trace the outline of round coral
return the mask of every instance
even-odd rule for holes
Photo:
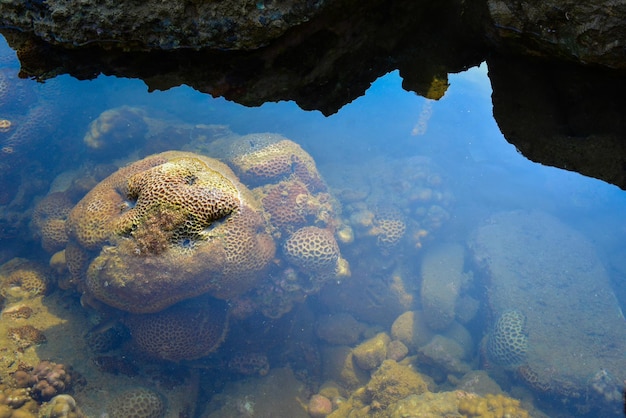
[[[45,294],[50,286],[50,280],[51,272],[44,266],[26,259],[15,258],[0,266],[0,295],[7,299],[13,299],[18,300],[27,299],[36,296]]]
[[[43,198],[36,206],[33,213],[31,225],[36,237],[40,238],[43,249],[49,253],[53,253],[64,248],[68,240],[65,228],[65,223],[73,206],[73,202],[65,192],[54,192]]]
[[[165,416],[166,409],[166,405],[161,395],[155,391],[145,388],[133,388],[123,392],[112,400],[107,407],[107,413],[110,418],[161,418]]]
[[[372,229],[371,234],[375,235],[377,240],[377,245],[384,248],[391,248],[397,245],[403,237],[407,227],[405,217],[397,207],[389,205],[386,205],[376,208],[373,223],[374,228]]]
[[[226,303],[219,300],[202,298],[198,300],[184,301],[163,311],[154,314],[132,315],[127,318],[126,323],[129,327],[133,342],[139,349],[153,357],[172,361],[191,360],[206,356],[216,350],[224,340],[228,329],[228,319]]]
[[[258,202],[227,166],[214,159],[187,152],[167,152],[144,159],[119,170],[101,182],[82,199],[71,212],[66,226],[70,240],[66,253],[70,270],[77,281],[85,277],[88,292],[108,305],[134,313],[157,312],[179,301],[207,293],[219,298],[228,299],[244,293],[255,284],[274,255],[275,247]]]
[[[524,363],[528,346],[528,339],[526,331],[526,317],[522,312],[515,310],[510,310],[503,313],[497,321],[487,341],[487,353],[490,359],[496,363],[506,367],[513,368],[518,366]]]
[[[313,158],[296,143],[278,134],[266,133],[257,133],[235,138],[228,138],[226,143],[215,143],[215,151],[224,155],[233,166],[244,182],[253,186],[277,182],[293,175],[304,184],[313,193],[327,190],[326,186],[318,172]]]
[[[316,227],[310,226],[299,229],[285,241],[283,249],[285,257],[292,265],[305,272],[326,273],[335,271],[340,254],[338,245],[331,231]]]

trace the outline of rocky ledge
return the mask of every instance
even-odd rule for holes
[[[610,0],[593,0],[582,4],[573,0],[555,0],[523,2],[515,0],[488,0],[469,3],[461,0],[428,1],[340,0],[313,1],[295,0],[154,1],[70,0],[29,1],[5,0],[0,5],[0,30],[19,55],[23,76],[44,79],[67,73],[82,79],[93,78],[102,73],[143,79],[150,89],[167,89],[181,84],[249,106],[280,100],[295,100],[303,109],[316,109],[330,115],[363,93],[374,79],[397,68],[404,79],[403,87],[435,100],[445,95],[448,75],[487,61],[493,88],[494,115],[505,137],[530,159],[596,177],[626,188],[626,146],[624,141],[626,124],[621,121],[626,109],[626,5]]]

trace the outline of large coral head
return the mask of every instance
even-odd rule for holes
[[[83,267],[87,291],[100,300],[116,308],[137,313],[157,312],[179,301],[206,293],[225,299],[237,296],[250,289],[273,257],[275,249],[258,202],[227,166],[217,160],[186,152],[168,152],[146,158],[120,170],[99,184],[73,209],[68,221],[68,232],[73,252],[88,259],[80,264],[68,260],[74,275],[80,276]],[[82,251],[74,251],[77,245]]]

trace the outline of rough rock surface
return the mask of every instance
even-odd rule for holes
[[[493,89],[493,114],[505,138],[528,158],[534,161],[598,178],[626,189],[626,143],[623,139],[626,135],[626,126],[621,115],[626,107],[626,85],[623,73],[594,68],[567,65],[561,62],[549,62],[494,55],[488,59],[489,75]]]
[[[47,41],[68,46],[80,46],[92,43],[132,45],[136,49],[156,48],[163,49],[208,47],[213,48],[241,49],[256,48],[281,35],[290,27],[308,20],[321,8],[323,1],[292,0],[288,1],[241,0],[219,1],[186,1],[178,0],[166,1],[89,1],[57,0],[24,2],[16,0],[2,2],[0,9],[0,25],[20,28],[31,31]]]
[[[538,54],[586,63],[591,63],[620,68],[626,68],[623,45],[626,38],[626,27],[624,19],[626,12],[626,3],[612,0],[598,0],[583,2],[572,0],[533,0],[529,1],[509,0],[488,0],[487,2],[493,25],[488,27],[492,42],[499,46],[512,47],[528,55]]]
[[[475,260],[484,267],[487,274],[490,305],[495,317],[506,311],[519,310],[527,317],[528,344],[525,364],[518,368],[518,373],[528,385],[541,392],[584,400],[586,396],[603,395],[593,385],[593,377],[605,373],[609,382],[601,391],[611,391],[620,386],[626,377],[626,360],[622,349],[626,344],[626,322],[611,288],[608,274],[590,242],[579,233],[546,213],[515,211],[496,214],[477,230],[471,244]]]

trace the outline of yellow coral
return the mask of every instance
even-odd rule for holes
[[[195,154],[182,152],[167,152],[144,159],[119,170],[97,185],[73,209],[67,221],[67,229],[70,241],[66,249],[68,268],[77,282],[86,278],[87,290],[101,301],[120,309],[137,313],[156,312],[179,301],[205,293],[226,299],[242,294],[255,284],[274,255],[275,247],[258,203],[250,191],[240,183],[232,171],[220,161]]]
[[[513,399],[501,394],[488,394],[483,397],[471,394],[466,394],[470,396],[461,396],[458,405],[458,412],[469,418],[529,418],[528,412],[520,406],[520,400]]]
[[[295,232],[284,244],[284,252],[285,256],[289,262],[298,268],[306,272],[313,272],[320,273],[335,272],[337,267],[337,262],[339,258],[339,248],[333,234],[328,230],[315,227],[304,227]]]
[[[26,299],[45,294],[49,287],[51,272],[44,266],[28,260],[19,258],[15,258],[0,266],[0,295],[10,300],[19,300]]]
[[[73,206],[73,202],[65,192],[55,192],[48,195],[39,202],[34,209],[31,226],[34,231],[36,236],[40,238],[42,247],[49,253],[53,253],[65,247],[68,239],[65,227],[65,223],[70,212]]]
[[[251,185],[260,185],[274,183],[293,175],[300,181],[306,185],[310,192],[316,193],[327,189],[318,172],[313,158],[296,143],[280,135],[268,133],[261,133],[248,135],[237,138],[228,138],[226,144],[216,144],[217,149],[220,145],[227,150],[220,150],[232,164],[243,181]]]

